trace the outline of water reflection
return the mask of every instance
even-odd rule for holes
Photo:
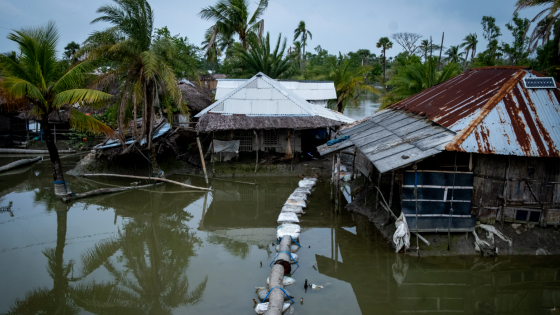
[[[371,92],[366,91],[362,91],[360,95],[357,100],[357,104],[356,105],[349,103],[344,110],[344,115],[352,118],[356,120],[360,120],[364,118],[372,115],[379,109],[380,103],[379,96]]]

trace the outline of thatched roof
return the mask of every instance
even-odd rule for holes
[[[340,126],[341,122],[329,119],[319,116],[262,116],[232,115],[226,115],[211,113],[207,113],[200,118],[196,128],[198,132],[205,132],[229,130],[242,130],[265,129],[293,129],[316,128],[320,128]]]
[[[183,98],[183,100],[188,102],[188,106],[191,112],[191,115],[195,115],[207,107],[212,104],[211,92],[209,91],[202,90],[188,83],[181,83],[177,86],[181,91]]]

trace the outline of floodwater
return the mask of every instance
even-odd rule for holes
[[[298,177],[245,178],[241,181],[256,182],[258,186],[219,180],[211,181],[212,192],[193,191],[168,184],[150,189],[97,196],[65,205],[54,198],[50,165],[42,163],[0,176],[0,207],[13,203],[11,212],[0,212],[0,313],[30,314],[254,314],[255,287],[264,286],[270,273],[269,263],[275,256],[276,219],[285,200],[297,186]],[[343,211],[338,215],[333,214],[329,183],[320,182],[310,197],[306,214],[301,217],[301,248],[298,252],[300,264],[292,268],[292,276],[297,282],[287,289],[295,296],[292,314],[391,314],[414,313],[515,314],[552,314],[560,305],[560,266],[558,258],[542,257],[500,257],[496,259],[482,259],[478,257],[422,258],[395,254],[373,225],[362,217]],[[95,181],[68,176],[67,180],[75,192],[113,185],[128,185],[132,180],[97,177]],[[171,176],[175,180],[201,186],[205,183],[201,177]],[[325,287],[320,290],[303,290],[304,280]],[[64,167],[70,169],[76,160],[64,159]],[[14,158],[0,158],[0,164],[5,164]],[[421,251],[429,249],[420,244]]]
[[[352,104],[354,103],[349,102],[346,106],[343,113],[347,116],[356,120],[360,120],[366,117],[373,115],[379,109],[380,103],[379,96],[371,92],[367,91],[362,91],[360,95],[357,99],[357,105]]]

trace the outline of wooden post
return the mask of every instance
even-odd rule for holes
[[[332,156],[333,164],[332,162],[331,177],[331,202],[334,202],[334,190],[333,192],[334,186],[335,168],[335,155],[333,152]]]
[[[212,159],[213,173],[213,177],[215,177],[215,159],[214,154],[215,156],[214,147],[214,132],[212,132]]]
[[[388,205],[391,210],[393,196],[393,192],[394,184],[395,174],[394,169],[391,174],[391,185],[390,190],[389,203]]]
[[[355,175],[356,174],[355,169],[355,164],[357,152],[357,148],[355,147],[353,156],[352,167],[352,172],[351,179],[354,180],[356,178]]]
[[[254,136],[255,134],[257,144],[256,147],[256,157],[255,170],[255,174],[257,173],[258,163],[258,153],[260,146],[259,139],[257,134],[255,130],[253,130]]]
[[[340,202],[339,198],[340,196],[339,191],[340,193],[340,174],[341,154],[340,151],[337,155],[337,162],[335,178],[335,198],[337,202],[337,205],[336,209],[338,212],[338,205]]]
[[[53,127],[54,142],[55,143],[57,142],[56,137],[56,124],[53,124],[54,128]]]
[[[202,164],[205,177],[206,183],[208,186],[208,179],[205,162],[202,149],[201,143],[199,138],[197,135],[196,141],[197,139],[197,143],[199,150],[201,161]]]
[[[378,178],[377,188],[378,187],[376,194],[376,196],[375,211],[378,207],[379,209],[379,197],[380,185],[381,181],[382,173],[379,173]]]

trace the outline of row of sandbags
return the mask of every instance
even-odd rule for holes
[[[295,240],[299,240],[299,236],[301,232],[298,216],[304,214],[303,208],[306,207],[307,198],[311,193],[311,189],[316,185],[317,179],[313,178],[305,178],[298,183],[299,187],[289,196],[280,213],[277,221],[280,224],[277,229],[277,239],[285,237],[290,237]],[[255,310],[256,314],[265,314],[268,309],[268,298],[265,299],[269,291],[266,287],[257,287],[257,293],[260,303],[256,305]],[[292,244],[290,251],[291,259],[292,264],[298,261],[298,256],[294,253],[299,250],[299,246]],[[288,296],[285,296],[285,301],[283,305],[283,312],[293,312]],[[284,277],[283,286],[289,286],[295,282],[294,278]],[[280,245],[276,245],[276,251],[280,252]],[[292,298],[294,297],[286,290],[286,293]],[[269,279],[266,280],[268,285]]]

